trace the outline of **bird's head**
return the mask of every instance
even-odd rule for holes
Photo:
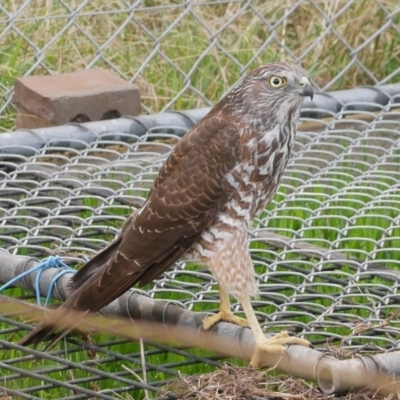
[[[286,123],[289,114],[298,117],[301,103],[306,96],[313,98],[313,91],[307,73],[301,66],[284,62],[277,62],[259,67],[242,79],[225,98],[227,105],[233,114],[243,117],[251,118],[258,123],[262,122],[270,127],[274,126],[278,123]]]

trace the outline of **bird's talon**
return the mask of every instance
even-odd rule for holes
[[[263,338],[260,342],[256,344],[255,348],[250,364],[254,368],[261,368],[264,364],[264,357],[265,353],[283,356],[286,352],[286,345],[296,344],[301,345],[309,348],[311,344],[307,340],[292,336],[287,331],[283,331],[270,338]]]
[[[223,311],[219,311],[218,313],[211,315],[205,317],[203,321],[203,330],[207,330],[211,329],[214,325],[220,321],[223,321],[232,323],[241,326],[248,326],[248,323],[246,319],[235,316],[230,310],[229,312]]]

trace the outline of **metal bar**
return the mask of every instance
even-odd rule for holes
[[[133,291],[129,291],[101,311],[104,313],[121,316],[127,318],[162,324],[157,328],[157,332],[150,332],[156,338],[163,328],[166,332],[175,328],[174,333],[177,340],[187,344],[191,341],[199,346],[232,356],[249,360],[254,350],[254,337],[249,329],[223,322],[219,323],[208,332],[201,329],[203,317],[203,313],[196,313],[182,309],[172,304],[154,300],[138,294]],[[287,350],[288,357],[271,354],[265,355],[265,364],[276,369],[295,376],[318,381],[322,390],[328,393],[339,393],[350,388],[360,388],[370,385],[371,380],[381,378],[381,370],[393,376],[400,376],[399,352],[386,353],[368,357],[360,357],[356,360],[338,360],[333,357],[328,357],[322,352],[313,349],[300,346],[289,346]],[[22,272],[27,268],[35,267],[36,261],[27,257],[13,256],[2,250],[0,261],[0,281],[6,281]],[[42,273],[39,285],[41,292],[45,295],[51,279],[59,270],[55,268],[48,268]],[[65,360],[65,364],[74,368],[79,368],[97,375],[110,378],[111,374],[98,371],[88,366]],[[58,281],[55,296],[60,299],[65,298],[65,287],[69,279],[64,274]],[[34,289],[36,272],[17,282],[22,287]],[[26,349],[27,353],[57,361],[59,358],[47,353],[41,353],[31,349]],[[0,341],[4,348],[25,349],[17,344]],[[118,380],[144,389],[146,385],[130,381],[119,376]],[[15,373],[20,371],[8,364],[3,365]],[[128,330],[124,330],[123,334],[127,337],[132,337]],[[186,329],[190,329],[193,334],[189,339]],[[149,386],[150,391],[155,389]]]
[[[104,140],[115,140],[125,142],[133,142],[153,129],[157,128],[157,132],[162,132],[162,126],[168,126],[168,133],[181,136],[192,126],[207,114],[210,108],[197,109],[177,112],[166,112],[159,114],[134,117],[125,117],[116,119],[78,124],[74,123],[60,126],[30,130],[18,130],[14,132],[5,132],[0,135],[0,154],[11,154],[29,156],[46,145],[50,147],[66,147],[76,149],[82,149],[100,137]],[[301,117],[306,118],[320,118],[337,113],[342,110],[363,111],[377,110],[377,105],[385,106],[391,102],[400,103],[400,83],[375,87],[363,87],[347,90],[336,91],[328,93],[317,93],[312,101],[306,99],[303,103]]]

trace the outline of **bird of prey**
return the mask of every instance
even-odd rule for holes
[[[310,345],[307,341],[282,332],[269,339],[264,336],[249,299],[258,293],[247,241],[249,223],[258,211],[262,210],[274,194],[287,164],[294,142],[301,104],[305,96],[313,97],[313,91],[305,70],[300,66],[283,62],[277,62],[259,67],[245,77],[201,120],[181,139],[172,151],[156,178],[143,207],[133,212],[124,224],[120,234],[110,245],[87,262],[71,279],[69,297],[54,313],[20,341],[21,345],[34,344],[52,337],[54,343],[66,334],[62,330],[54,340],[52,319],[57,320],[72,310],[96,312],[117,298],[134,285],[142,286],[156,278],[179,259],[189,258],[209,268],[219,283],[220,312],[204,319],[203,327],[209,329],[220,320],[248,326],[253,330],[256,346],[251,365],[258,366],[262,352],[283,353],[285,344]],[[229,295],[236,297],[242,307],[247,319],[239,318],[230,311]]]

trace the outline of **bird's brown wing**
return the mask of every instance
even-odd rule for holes
[[[77,309],[83,311],[97,311],[118,297],[135,284],[144,285],[161,274],[172,264],[188,251],[204,229],[211,224],[232,194],[226,190],[225,180],[226,174],[240,162],[239,135],[236,126],[223,118],[211,116],[202,120],[178,143],[160,172],[151,190],[147,201],[141,210],[134,212],[125,224],[119,237],[108,247],[93,258],[74,276],[71,286],[71,295],[59,310]],[[32,332],[27,338],[22,340],[21,344],[36,343],[44,337],[39,325],[36,334]],[[42,329],[49,330],[49,323],[42,325]]]
[[[238,163],[240,155],[238,144],[239,135],[236,128],[231,122],[218,117],[212,117],[204,120],[182,140],[178,144],[162,169],[151,190],[147,202],[141,210],[134,213],[114,245],[115,249],[112,257],[104,262],[103,266],[94,273],[90,279],[85,279],[85,267],[73,277],[72,289],[78,281],[82,290],[76,289],[72,294],[73,302],[72,307],[82,310],[96,311],[109,303],[135,284],[144,285],[162,273],[188,250],[204,229],[212,222],[231,195],[225,188],[224,181],[227,173]]]

